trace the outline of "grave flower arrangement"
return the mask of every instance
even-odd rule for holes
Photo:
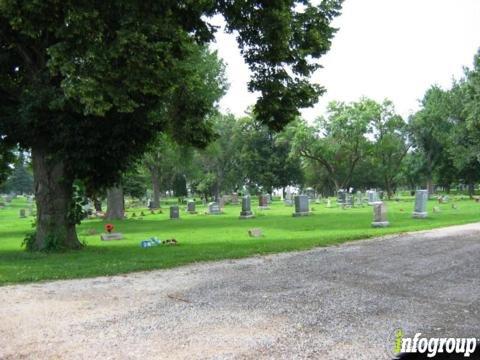
[[[109,233],[111,233],[113,231],[114,227],[114,225],[109,223],[105,225],[105,230]]]

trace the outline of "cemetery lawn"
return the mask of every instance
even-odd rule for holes
[[[227,205],[223,215],[204,215],[204,207],[197,205],[198,215],[189,215],[182,205],[181,220],[169,220],[168,207],[163,207],[163,214],[152,215],[144,208],[146,216],[139,218],[140,209],[136,209],[137,218],[114,222],[115,230],[124,233],[125,240],[104,242],[99,239],[106,222],[99,220],[85,220],[78,228],[79,238],[88,245],[82,251],[71,251],[63,253],[28,253],[20,246],[26,232],[31,231],[32,217],[19,219],[19,209],[27,207],[25,199],[19,197],[0,211],[0,285],[47,280],[90,277],[172,267],[194,262],[241,258],[254,255],[308,249],[314,247],[332,245],[352,240],[369,238],[388,234],[429,229],[446,226],[480,221],[480,204],[468,199],[456,201],[458,209],[453,209],[451,203],[439,204],[433,200],[428,203],[428,219],[412,219],[413,198],[387,202],[390,227],[377,229],[371,227],[372,210],[370,206],[343,210],[337,207],[327,209],[325,204],[311,204],[312,216],[292,218],[293,207],[286,207],[279,200],[273,203],[270,210],[256,211],[257,200],[252,197],[252,208],[257,214],[256,219],[238,220],[240,206]],[[153,236],[163,239],[176,238],[178,246],[160,246],[144,249],[139,247],[140,241]],[[259,238],[250,238],[247,232],[251,228],[262,228],[263,236]],[[87,235],[90,229],[98,230],[98,235]],[[433,205],[439,207],[441,212],[432,212]]]

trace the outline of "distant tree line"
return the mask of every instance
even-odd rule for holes
[[[384,190],[390,199],[398,189],[428,188],[432,194],[439,187],[448,194],[453,186],[459,186],[473,196],[476,183],[480,180],[480,133],[478,97],[480,67],[477,53],[473,68],[465,70],[465,76],[455,81],[449,89],[442,89],[435,85],[428,89],[421,102],[421,109],[407,120],[396,113],[393,102],[385,100],[381,103],[365,98],[349,103],[334,101],[328,105],[326,116],[317,118],[313,123],[298,118],[279,132],[270,129],[251,114],[240,118],[216,112],[208,118],[215,132],[214,140],[202,149],[178,142],[166,134],[159,135],[146,153],[121,177],[124,195],[144,199],[149,192],[154,209],[160,207],[160,198],[166,194],[183,197],[188,194],[209,199],[233,192],[266,193],[292,186],[302,189],[309,187],[324,195],[333,195],[339,189],[359,189],[378,188]],[[27,193],[32,191],[32,174],[21,154],[3,188]],[[108,196],[105,189],[89,197],[102,200]]]

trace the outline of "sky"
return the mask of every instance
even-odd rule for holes
[[[454,79],[463,75],[463,67],[472,65],[473,57],[480,45],[480,0],[346,0],[341,14],[332,24],[338,29],[329,52],[319,60],[324,68],[317,71],[312,77],[313,81],[325,87],[327,91],[320,99],[318,104],[313,108],[302,110],[303,117],[310,121],[325,113],[327,103],[332,100],[347,101],[355,101],[364,95],[380,102],[387,97],[394,102],[397,112],[405,117],[419,109],[419,101],[427,89],[434,83],[448,89]],[[220,109],[225,112],[230,112],[241,117],[247,108],[255,103],[256,95],[248,92],[247,85],[250,73],[239,52],[234,35],[228,34],[221,30],[216,34],[216,42],[213,46],[227,65],[226,73],[230,86],[228,93],[220,100]],[[217,16],[213,22],[219,25],[223,25],[223,20]]]

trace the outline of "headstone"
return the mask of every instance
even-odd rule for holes
[[[225,205],[230,203],[231,200],[229,195],[223,195],[220,200],[220,207],[223,208],[224,208]]]
[[[291,187],[287,187],[285,195],[285,200],[292,200],[293,196],[292,198],[292,194],[290,188]]]
[[[19,216],[21,218],[26,218],[26,213],[25,209],[20,209]]]
[[[272,196],[270,194],[266,194],[267,201],[267,205],[270,205],[272,202]]]
[[[258,197],[259,201],[259,208],[262,209],[268,209],[268,197],[265,195],[261,195]]]
[[[98,233],[98,231],[94,228],[89,228],[87,231],[87,235],[91,236],[93,235],[97,235]]]
[[[240,219],[245,219],[254,218],[254,216],[251,210],[251,201],[250,196],[247,195],[242,198],[242,210],[240,214]]]
[[[355,203],[358,205],[363,207],[364,205],[364,196],[362,192],[357,190],[355,198]]]
[[[122,240],[123,238],[123,234],[119,233],[105,233],[101,235],[101,240],[103,241],[118,240]]]
[[[346,194],[346,200],[344,205],[348,207],[353,207],[354,205],[354,196],[351,194]]]
[[[231,201],[232,205],[238,205],[239,203],[239,197],[237,193],[232,193],[231,197]]]
[[[248,230],[248,233],[250,237],[259,237],[263,236],[263,233],[261,229],[259,228],[253,228]]]
[[[313,188],[309,187],[310,188],[305,189],[305,193],[308,197],[311,200],[315,198],[315,190]]]
[[[372,204],[373,206],[373,219],[372,226],[375,227],[385,227],[389,226],[389,222],[387,220],[387,210],[386,205],[382,202],[376,202]]]
[[[416,191],[415,200],[415,208],[413,214],[413,218],[426,218],[428,214],[426,210],[428,198],[428,190],[418,190]]]
[[[378,191],[372,190],[368,190],[367,193],[368,201],[368,205],[372,205],[377,202],[379,202],[379,196],[377,192]]]
[[[178,219],[180,218],[179,207],[176,205],[172,206],[170,206],[170,219]]]
[[[441,204],[448,203],[449,199],[448,196],[440,196],[438,199],[438,203]]]
[[[329,199],[327,199],[326,207],[329,208],[331,208],[332,204],[331,206],[331,200]]]
[[[189,200],[187,203],[187,212],[191,214],[197,214],[196,208],[196,204],[193,200]]]
[[[343,190],[338,190],[337,195],[337,203],[342,205],[346,203],[346,192]]]
[[[297,195],[299,196],[295,196],[295,213],[293,213],[293,216],[296,217],[302,216],[306,216],[310,215],[309,206],[309,199],[307,195]]]
[[[293,206],[293,200],[291,199],[285,199],[284,202],[285,206]]]
[[[210,202],[208,205],[208,214],[213,215],[217,215],[221,214],[221,212],[219,204],[215,202]]]

